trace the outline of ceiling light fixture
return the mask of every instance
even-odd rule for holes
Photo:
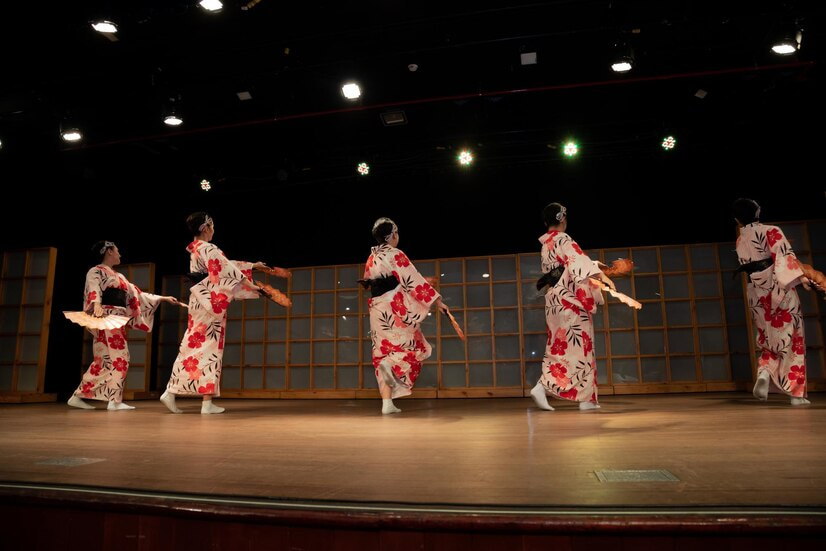
[[[223,7],[223,3],[219,0],[200,0],[197,5],[201,6],[204,10],[211,12],[215,12],[220,11]]]
[[[358,99],[361,94],[360,86],[356,83],[350,82],[344,84],[341,89],[343,94],[345,98],[350,99]]]
[[[112,34],[117,33],[118,29],[117,26],[114,22],[107,20],[97,20],[91,22],[91,25],[94,30],[103,34]]]
[[[634,53],[632,47],[626,42],[618,42],[613,45],[612,52],[611,70],[621,73],[630,71],[633,67],[634,63]]]
[[[82,138],[82,134],[79,129],[71,127],[73,128],[66,128],[61,130],[61,136],[64,141],[69,142],[79,142]]]
[[[395,126],[407,124],[406,116],[404,111],[398,110],[400,111],[394,111],[384,112],[380,114],[383,125],[388,126]]]
[[[772,43],[771,50],[775,53],[781,55],[789,55],[797,52],[800,48],[802,37],[802,30],[798,24],[789,24],[781,25],[778,30]]]

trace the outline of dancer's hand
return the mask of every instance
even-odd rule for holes
[[[614,283],[608,276],[601,272],[600,272],[599,276],[600,280],[613,290],[616,291],[616,287]]]
[[[98,303],[94,303],[93,315],[96,317],[102,317],[104,314],[104,310],[102,305]]]
[[[449,314],[449,310],[448,306],[443,303],[441,299],[437,299],[436,303],[435,304],[438,309],[444,314]]]
[[[173,305],[180,305],[180,303],[176,297],[170,296],[162,296],[161,299],[163,301]]]
[[[252,268],[258,270],[268,270],[270,269],[268,265],[265,262],[259,261],[253,264]]]
[[[805,290],[811,290],[811,286],[810,285],[811,281],[805,276],[803,276],[799,279],[801,284]]]

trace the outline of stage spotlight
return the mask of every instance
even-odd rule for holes
[[[106,20],[97,20],[91,22],[91,25],[94,30],[103,34],[115,34],[118,30],[117,26],[114,22]]]
[[[634,62],[634,55],[633,48],[626,42],[616,42],[612,49],[611,67],[614,72],[628,72],[633,68]]]
[[[569,141],[564,144],[563,151],[564,155],[570,158],[575,156],[579,153],[579,148],[577,143],[573,141]]]
[[[223,7],[223,3],[219,0],[200,0],[198,3],[201,7],[207,11],[211,12],[215,12],[220,11]]]
[[[350,82],[343,85],[341,89],[343,94],[345,98],[350,99],[356,99],[360,97],[361,91],[359,85],[355,83]]]
[[[775,53],[781,55],[789,55],[795,53],[800,49],[802,38],[802,29],[796,24],[786,24],[779,27],[772,42],[771,50]]]
[[[208,191],[211,189],[211,185],[208,179],[202,179],[200,183],[201,190]]]
[[[71,121],[68,120],[61,123],[60,128],[60,133],[63,140],[67,142],[76,142],[80,141],[83,137],[78,125]]]
[[[677,141],[673,136],[667,136],[662,140],[661,146],[664,150],[669,151],[675,148]]]
[[[164,123],[169,126],[180,126],[183,122],[182,118],[173,113],[170,113],[164,116]]]
[[[365,176],[369,174],[370,168],[368,164],[369,163],[364,162],[357,164],[357,171],[360,175]]]
[[[467,150],[462,150],[458,156],[458,160],[461,166],[469,166],[473,161],[473,157],[472,152]]]

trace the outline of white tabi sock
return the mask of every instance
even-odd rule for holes
[[[167,408],[170,412],[178,414],[183,413],[183,411],[176,407],[175,399],[175,395],[171,393],[168,390],[164,392],[160,398],[160,400]]]
[[[600,409],[601,406],[598,403],[594,402],[580,402],[579,405],[579,409],[582,411],[592,410],[596,409]]]
[[[382,414],[400,413],[403,410],[401,410],[395,406],[392,399],[383,399],[382,410]]]
[[[538,408],[548,411],[554,411],[554,408],[549,405],[546,394],[545,389],[539,381],[533,388],[530,393]]]
[[[224,412],[225,408],[217,406],[213,404],[212,400],[208,400],[202,402],[201,414],[219,414]]]
[[[124,410],[132,410],[136,408],[134,407],[122,402],[109,401],[107,408],[109,411]]]
[[[768,370],[764,370],[759,373],[757,380],[753,389],[753,394],[758,400],[765,401],[767,400],[769,385],[770,376]]]
[[[72,395],[67,402],[68,405],[77,408],[90,410],[96,408],[93,406],[88,404],[81,399],[75,395]]]
[[[793,406],[797,406],[810,405],[811,402],[805,398],[801,397],[792,397],[791,400],[791,405]]]

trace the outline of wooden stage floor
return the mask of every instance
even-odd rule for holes
[[[169,414],[157,400],[133,402],[136,411],[79,410],[59,404],[0,405],[0,481],[7,486],[39,488],[72,487],[210,498],[281,500],[292,503],[416,506],[423,509],[455,506],[460,510],[489,507],[499,510],[557,510],[598,508],[619,511],[659,508],[692,511],[716,509],[804,511],[819,514],[826,510],[826,395],[812,394],[810,407],[792,408],[783,397],[772,395],[768,403],[760,403],[745,393],[605,396],[599,411],[580,412],[571,404],[554,401],[555,412],[538,411],[530,399],[399,400],[402,414],[380,416],[380,400],[216,400],[228,410],[223,415],[200,415],[199,401],[179,399],[182,415]],[[665,470],[677,480],[605,481],[599,479],[624,470]]]

